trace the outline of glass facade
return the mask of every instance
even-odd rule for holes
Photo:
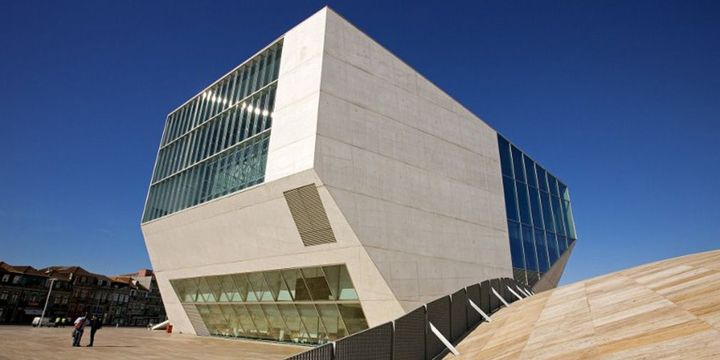
[[[264,177],[282,44],[278,42],[245,63],[187,102],[168,116],[156,161],[143,218],[143,223],[262,182]]]
[[[511,258],[515,279],[526,283],[531,286],[550,268],[576,239],[575,229],[568,187],[564,184],[503,137],[498,134],[498,140],[511,251]]]
[[[171,280],[171,284],[182,304],[196,306],[199,314],[210,333],[215,336],[248,338],[312,344],[321,344],[341,338],[368,328],[367,323],[356,292],[345,265],[324,266],[213,276]]]

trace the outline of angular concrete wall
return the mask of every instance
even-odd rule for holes
[[[496,137],[492,129],[427,80],[326,7],[290,31],[283,38],[283,50],[264,183],[141,225],[169,318],[179,332],[195,332],[170,284],[170,279],[346,263],[370,326],[378,325],[431,300],[487,278],[511,277],[510,254]],[[316,184],[337,242],[314,246],[304,246],[282,192],[309,184]]]
[[[199,205],[144,224],[142,230],[168,315],[178,332],[195,333],[190,321],[170,284],[171,279],[332,264],[346,264],[363,307],[369,325],[373,326],[402,314],[403,310],[369,257],[322,182],[313,170],[322,55],[326,24],[324,10],[317,13],[285,34],[268,155],[265,183]],[[308,184],[316,184],[335,236],[337,243],[308,247],[303,245],[282,192]]]
[[[283,46],[269,147],[265,181],[269,182],[313,167],[321,74],[321,68],[325,34],[326,12],[320,11],[289,31],[283,38]]]
[[[315,160],[315,170],[406,311],[439,296],[448,294],[466,285],[489,278],[511,277],[510,255],[496,135],[494,130],[400,60],[335,13],[328,9],[322,65],[322,74]]]

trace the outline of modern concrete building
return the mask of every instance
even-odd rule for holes
[[[514,276],[541,289],[556,285],[575,238],[567,187],[452,98],[327,7],[307,19],[169,114],[155,165],[142,222],[142,229],[168,314],[177,331],[202,335],[233,336],[319,344],[391,320],[433,299],[483,279]]]

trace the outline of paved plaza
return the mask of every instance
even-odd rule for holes
[[[71,327],[61,328],[33,328],[29,326],[0,326],[0,360],[41,359],[45,360],[68,359],[78,360],[87,359],[101,359],[105,360],[126,359],[140,360],[181,359],[282,359],[288,356],[309,349],[306,347],[240,340],[193,336],[181,334],[169,334],[157,331],[149,331],[143,328],[102,328],[96,334],[94,347],[90,348],[84,346],[89,342],[89,331],[83,338],[81,348],[71,346]]]

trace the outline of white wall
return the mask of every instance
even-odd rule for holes
[[[341,263],[346,263],[370,327],[391,320],[425,302],[487,278],[511,275],[510,255],[495,131],[451,98],[333,12],[325,8],[285,34],[269,148],[265,183],[141,225],[169,318],[180,332],[195,333],[170,284],[170,279]],[[303,246],[282,192],[311,183],[316,183],[338,243],[307,247]]]
[[[185,333],[195,333],[169,281],[171,279],[342,263],[347,265],[370,327],[400,315],[404,312],[329,194],[313,170],[322,54],[325,25],[325,11],[320,11],[285,34],[269,148],[265,183],[143,224],[142,230],[167,313],[176,330]],[[284,191],[306,185],[316,183],[338,243],[309,247],[303,245],[283,195]]]
[[[475,282],[494,277],[511,276],[510,254],[496,136],[494,130],[400,60],[335,13],[328,10],[325,38],[315,161],[315,169],[379,270],[407,311],[421,304]]]
[[[326,12],[321,10],[285,34],[281,59],[268,156],[265,181],[269,182],[313,167],[322,60],[325,32]]]

